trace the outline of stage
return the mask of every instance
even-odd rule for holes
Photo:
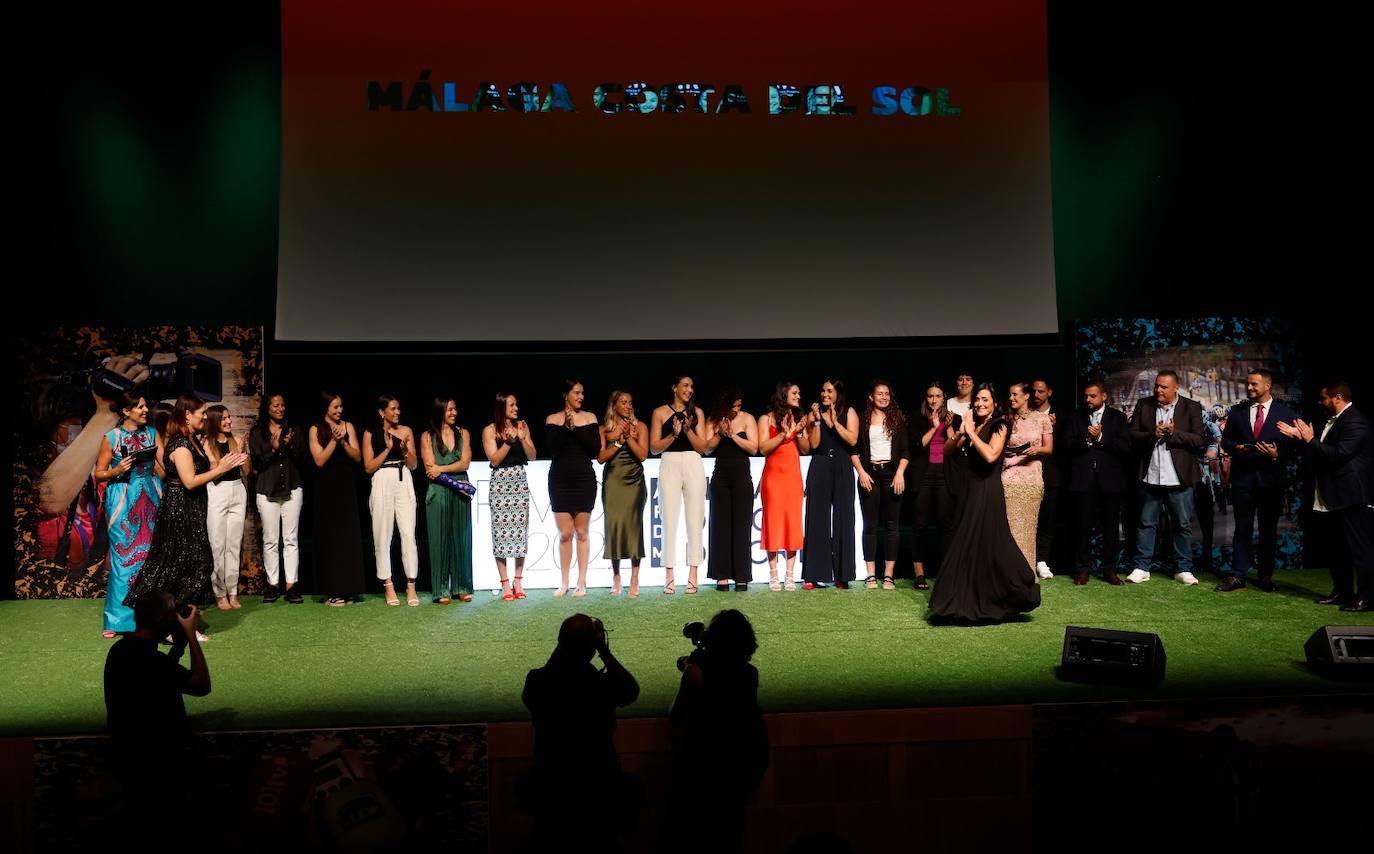
[[[677,690],[676,658],[691,649],[680,633],[683,624],[731,606],[747,613],[759,636],[760,701],[767,712],[1268,696],[1309,696],[1370,691],[1370,682],[1331,682],[1307,670],[1302,644],[1322,624],[1374,624],[1370,614],[1348,614],[1311,602],[1330,588],[1325,569],[1279,572],[1277,592],[1214,593],[1211,579],[1189,589],[1160,574],[1144,585],[1075,587],[1067,575],[1043,583],[1043,605],[1023,622],[983,627],[932,627],[924,621],[926,595],[903,580],[898,592],[866,589],[772,592],[760,584],[742,594],[718,592],[706,585],[694,596],[645,588],[638,599],[612,598],[606,589],[592,589],[585,599],[555,599],[543,589],[521,602],[503,602],[483,590],[471,604],[387,607],[379,594],[340,610],[311,600],[296,606],[247,597],[240,611],[207,613],[212,638],[205,646],[214,684],[209,697],[185,701],[197,728],[208,731],[514,721],[527,718],[520,698],[525,672],[548,659],[560,620],[579,610],[601,618],[611,630],[611,648],[641,683],[641,696],[621,717],[664,716]],[[105,724],[101,674],[109,642],[100,637],[100,600],[0,601],[0,684],[7,686],[0,710],[0,733],[21,736],[99,733]],[[1063,682],[1055,674],[1067,624],[1157,632],[1168,654],[1166,679],[1158,687],[1095,686]]]

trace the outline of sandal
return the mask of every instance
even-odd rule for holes
[[[229,605],[231,609],[240,609],[243,607],[235,595],[231,595],[228,599]]]
[[[790,592],[794,592],[797,588],[795,581],[789,572],[784,581],[784,589]]]
[[[333,607],[343,607],[347,605],[347,600],[339,597],[331,597],[326,602],[327,605]]]
[[[473,598],[473,595],[469,593],[461,593],[457,595],[458,601],[466,603],[472,602]]]
[[[719,592],[728,592],[730,588],[730,585],[728,581],[718,581],[715,586],[715,589]]]
[[[746,592],[748,589],[748,582],[736,582],[734,588],[735,592]]]
[[[521,600],[527,598],[522,586],[522,576],[518,574],[514,576],[512,590],[515,600]]]
[[[768,583],[770,591],[778,591],[782,590],[782,586],[780,582],[775,569],[770,570],[770,578]]]
[[[698,593],[698,588],[696,583],[688,581],[685,588],[685,594],[691,595]]]
[[[414,607],[419,606],[419,600],[414,582],[410,582],[407,587],[406,596],[407,594],[407,606]]]
[[[670,569],[665,577],[663,592],[666,595],[673,595],[675,592],[675,587],[673,575],[671,573]]]
[[[892,576],[884,576],[882,584],[884,590],[895,590],[896,588],[895,582]]]
[[[515,601],[516,597],[513,591],[511,584],[508,580],[502,579],[501,582],[502,588],[501,601]]]
[[[877,589],[878,585],[877,577],[874,575],[869,575],[864,580],[864,584],[867,589]]]
[[[587,594],[587,590],[583,587],[579,586],[573,589],[572,596],[574,598],[584,598]]]
[[[617,597],[621,595],[621,574],[617,572],[613,574],[613,583],[610,594],[613,597]]]
[[[915,582],[915,587],[919,590],[929,590],[929,585],[925,576],[926,575],[917,575]]]
[[[229,605],[227,597],[217,597],[216,602],[216,606],[218,610],[229,610],[231,606]]]
[[[102,638],[107,639],[112,639],[118,636],[118,633],[112,630],[104,630],[102,633]]]
[[[451,603],[451,598],[448,596],[441,596],[435,600],[436,604],[447,605]]]
[[[384,581],[384,590],[387,606],[399,606],[399,601],[394,587],[394,583],[390,578]]]

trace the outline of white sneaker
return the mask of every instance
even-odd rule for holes
[[[1185,571],[1180,571],[1175,574],[1175,580],[1185,585],[1199,585],[1199,580],[1191,572]]]
[[[1039,561],[1036,566],[1036,572],[1039,578],[1044,579],[1054,578],[1054,576],[1049,566],[1043,561]]]
[[[1151,573],[1141,569],[1136,569],[1126,576],[1125,580],[1132,583],[1141,583],[1149,581],[1151,577]]]

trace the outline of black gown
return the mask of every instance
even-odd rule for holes
[[[317,468],[312,491],[315,583],[317,592],[331,598],[350,599],[362,593],[364,588],[364,561],[356,486],[357,464],[351,460],[340,443],[336,447],[324,465]]]
[[[207,492],[204,486],[193,490],[186,489],[180,480],[171,456],[174,449],[185,448],[191,452],[195,474],[200,475],[210,470],[210,462],[198,443],[177,432],[166,442],[163,458],[166,480],[147,556],[142,566],[131,580],[124,604],[130,608],[143,593],[152,591],[169,592],[175,597],[177,607],[199,602],[208,584],[213,568],[213,558],[207,530]]]
[[[1001,459],[989,464],[975,451],[966,445],[957,452],[964,457],[961,467],[963,475],[958,526],[948,547],[929,601],[928,618],[935,621],[982,622],[1005,620],[1034,609],[1040,604],[1040,589],[1035,575],[1010,532],[1001,477]],[[990,422],[979,431],[980,438],[987,443],[994,432]]]
[[[546,424],[546,445],[552,457],[548,478],[548,489],[551,507],[554,512],[576,513],[591,512],[595,504],[597,481],[592,462],[600,447],[599,424],[591,423],[569,429],[563,425]]]
[[[820,443],[812,452],[806,482],[805,544],[802,557],[802,580],[815,583],[850,582],[856,578],[856,559],[854,547],[856,476],[850,457],[851,450],[839,436],[836,430],[821,422],[820,427]]]

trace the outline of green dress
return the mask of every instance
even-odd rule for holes
[[[472,514],[471,499],[449,488],[432,483],[428,487],[425,502],[433,597],[437,599],[462,593],[470,595],[473,591],[472,554]],[[463,439],[461,431],[455,428],[454,449],[446,451],[442,448],[438,431],[431,431],[432,448],[436,466],[446,466],[458,461],[463,453]],[[467,472],[451,473],[456,480],[468,481]]]
[[[626,444],[605,464],[603,472],[603,501],[605,532],[605,545],[604,558],[612,560],[627,559],[635,562],[643,558],[643,513],[647,494],[643,466]]]

